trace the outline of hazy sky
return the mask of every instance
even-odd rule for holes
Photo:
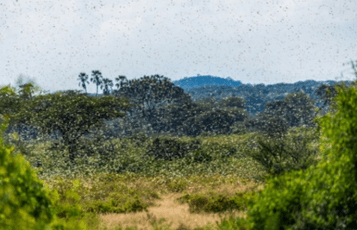
[[[106,78],[113,79],[119,75],[125,75],[130,79],[149,75],[158,74],[177,80],[187,76],[210,75],[240,80],[244,83],[264,83],[293,82],[310,79],[319,80],[351,79],[350,66],[343,66],[344,63],[357,59],[357,1],[353,0],[129,0],[0,0],[0,85],[14,83],[20,73],[35,79],[43,88],[50,90],[79,89],[77,77],[80,72],[86,72],[89,76],[92,70],[100,70]],[[92,83],[89,88],[92,93],[96,91]],[[341,78],[341,71],[345,77]]]

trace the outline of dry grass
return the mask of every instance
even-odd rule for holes
[[[126,193],[126,189],[118,191],[124,185],[132,190],[135,190],[137,194],[141,194],[141,198],[149,205],[148,211],[120,213],[97,213],[100,221],[97,227],[90,229],[124,229],[128,227],[137,227],[137,229],[193,229],[206,226],[206,229],[213,229],[222,218],[231,216],[239,218],[245,218],[245,212],[236,210],[223,213],[204,213],[206,212],[192,213],[189,210],[189,204],[181,202],[177,199],[187,194],[208,194],[213,191],[217,193],[232,196],[237,193],[242,193],[259,190],[263,188],[264,184],[258,181],[242,179],[232,175],[223,176],[219,175],[211,176],[203,175],[178,178],[166,178],[161,175],[155,177],[149,176],[140,176],[133,174],[122,175],[114,174],[101,174],[90,178],[86,177],[78,178],[81,182],[81,187],[78,191],[82,198],[82,204],[90,203],[97,199],[96,194],[101,193],[101,198],[109,196],[113,192]],[[180,192],[174,192],[172,185],[184,181],[188,185],[183,187]],[[52,188],[56,187],[57,179],[50,182]],[[64,183],[68,185],[72,184],[72,179],[66,179]],[[154,193],[159,194],[156,197],[152,195]]]
[[[210,223],[214,225],[216,221],[220,221],[223,215],[207,213],[189,213],[189,204],[181,204],[175,199],[180,198],[181,194],[168,194],[163,196],[161,200],[157,201],[154,206],[148,208],[148,212],[144,212],[120,214],[108,214],[100,215],[100,217],[107,228],[113,228],[117,226],[126,227],[130,227],[135,226],[139,229],[154,229],[155,224],[165,225],[173,229],[177,229],[185,227],[187,229],[192,229],[205,226]],[[245,213],[237,212],[235,216],[243,217]]]
[[[189,204],[179,202],[177,199],[184,195],[180,193],[167,193],[161,196],[161,199],[155,201],[153,205],[148,208],[148,212],[143,211],[143,212],[119,214],[101,214],[100,217],[103,221],[104,227],[110,228],[114,228],[119,226],[124,228],[136,226],[139,229],[154,229],[155,224],[158,224],[169,227],[171,229],[192,229],[205,226],[211,224],[212,227],[224,217],[233,216],[239,218],[245,218],[245,213],[241,211],[236,211],[224,213],[189,213]],[[223,194],[232,195],[237,192],[245,192],[254,189],[262,189],[264,185],[251,182],[241,181],[237,180],[232,184],[232,178],[215,177],[215,180],[205,186],[199,183],[193,184],[184,191],[188,193],[207,193],[213,189],[217,192]],[[190,179],[198,179],[198,177]]]

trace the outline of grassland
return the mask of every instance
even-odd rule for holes
[[[61,208],[57,214],[62,218],[68,218],[74,216],[85,221],[90,229],[237,229],[236,222],[245,217],[249,203],[254,200],[254,194],[263,188],[267,172],[264,168],[246,154],[248,146],[253,134],[197,137],[184,137],[177,139],[182,142],[197,140],[201,142],[200,153],[204,159],[197,161],[194,157],[196,153],[189,152],[185,157],[168,161],[145,155],[152,144],[153,138],[138,138],[110,139],[97,144],[87,140],[83,140],[87,145],[98,149],[88,156],[78,157],[76,167],[69,166],[68,159],[68,152],[51,149],[51,141],[36,141],[28,142],[12,140],[15,146],[15,152],[21,152],[32,165],[37,166],[38,175],[50,189],[57,189]],[[319,144],[313,143],[311,148],[317,148]]]

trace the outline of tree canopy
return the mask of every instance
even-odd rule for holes
[[[74,156],[75,146],[79,138],[96,127],[101,127],[105,119],[112,119],[120,117],[123,117],[130,106],[127,100],[111,96],[97,97],[90,97],[85,94],[68,90],[70,91],[58,92],[53,94],[41,95],[34,98],[21,106],[21,109],[14,117],[18,122],[37,127],[41,133],[45,133],[50,134],[56,131],[61,133],[63,143],[69,148],[71,160],[74,160]]]

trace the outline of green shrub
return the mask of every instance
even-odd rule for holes
[[[318,122],[322,132],[321,143],[322,159],[315,167],[311,167],[304,171],[292,172],[280,177],[272,178],[268,181],[265,189],[257,197],[255,204],[250,209],[248,218],[252,224],[252,229],[356,229],[357,223],[357,214],[356,210],[357,202],[357,144],[356,140],[357,136],[357,86],[355,82],[350,88],[342,87],[338,89],[338,95],[336,99],[337,111],[333,114],[330,113],[319,119]]]
[[[247,154],[264,167],[270,174],[275,175],[293,170],[306,169],[311,165],[315,164],[315,158],[318,150],[310,146],[317,139],[317,135],[313,130],[309,130],[304,128],[299,129],[292,129],[286,134],[280,137],[275,138],[258,134],[254,137],[253,141],[247,146],[246,150]]]
[[[246,219],[235,218],[231,216],[230,217],[221,219],[220,222],[216,221],[216,225],[217,229],[232,230],[243,230],[250,229],[249,226],[249,224]]]
[[[205,152],[209,152],[210,154],[211,155],[224,160],[228,158],[237,154],[238,150],[236,147],[232,146],[232,143],[227,143],[229,144],[223,143],[219,143],[215,142],[209,143],[209,142],[205,144],[204,148],[203,148]]]
[[[172,180],[167,183],[168,190],[172,192],[181,192],[186,189],[189,185],[188,181],[182,178],[173,178]]]
[[[149,205],[143,201],[142,200],[137,193],[134,195],[132,194],[112,193],[107,199],[103,200],[98,200],[94,201],[91,205],[87,207],[88,212],[105,213],[125,213],[132,212],[147,211],[147,209]]]
[[[58,184],[59,188],[58,190],[54,190],[51,195],[56,202],[53,209],[54,209],[55,213],[58,217],[68,219],[75,218],[79,218],[84,216],[84,212],[83,208],[79,205],[80,197],[77,191],[81,188],[81,184],[78,180],[74,180],[73,182],[73,186],[69,188],[66,188],[65,183],[61,179]]]
[[[57,203],[58,199],[56,190],[50,192],[36,176],[36,171],[32,169],[30,165],[21,154],[13,154],[14,148],[3,143],[3,134],[7,127],[7,121],[1,125],[0,148],[0,230],[10,230],[14,229],[18,230],[49,229],[74,229],[83,230],[87,228],[84,222],[73,219],[66,221],[56,217],[57,212],[55,208],[61,206]]]
[[[156,138],[149,147],[147,153],[144,155],[152,156],[156,158],[154,159],[163,159],[169,161],[171,161],[176,158],[182,158],[186,156],[190,152],[201,149],[201,144],[199,140],[193,141],[188,143],[177,141],[176,139],[172,138]]]
[[[7,124],[3,123],[1,127],[0,148],[0,229],[35,229],[36,224],[44,226],[53,220],[53,212],[51,208],[52,204],[51,200],[41,181],[37,177],[35,171],[30,168],[30,165],[20,154],[12,155],[14,148],[3,144],[3,132],[7,129]]]
[[[117,153],[117,148],[115,144],[112,140],[106,140],[104,136],[99,135],[92,138],[87,138],[89,137],[79,139],[79,140],[76,147],[77,151],[77,155],[78,157],[89,156],[99,155],[104,157],[105,156],[109,156],[115,153]]]
[[[140,147],[144,145],[145,142],[149,140],[149,139],[148,135],[143,132],[141,133],[139,133],[131,135],[128,139],[132,141],[135,145],[136,147]]]
[[[189,204],[189,211],[194,213],[203,211],[206,212],[213,212],[215,213],[236,210],[244,211],[247,209],[248,205],[252,203],[254,199],[254,193],[237,193],[233,196],[229,197],[229,196],[223,194],[219,194],[215,192],[209,192],[209,194],[186,194],[179,198],[178,200],[183,203],[185,202]]]
[[[212,156],[210,155],[205,151],[201,149],[200,149],[198,150],[197,150],[188,154],[188,157],[192,160],[190,161],[196,163],[209,162],[213,160]]]

